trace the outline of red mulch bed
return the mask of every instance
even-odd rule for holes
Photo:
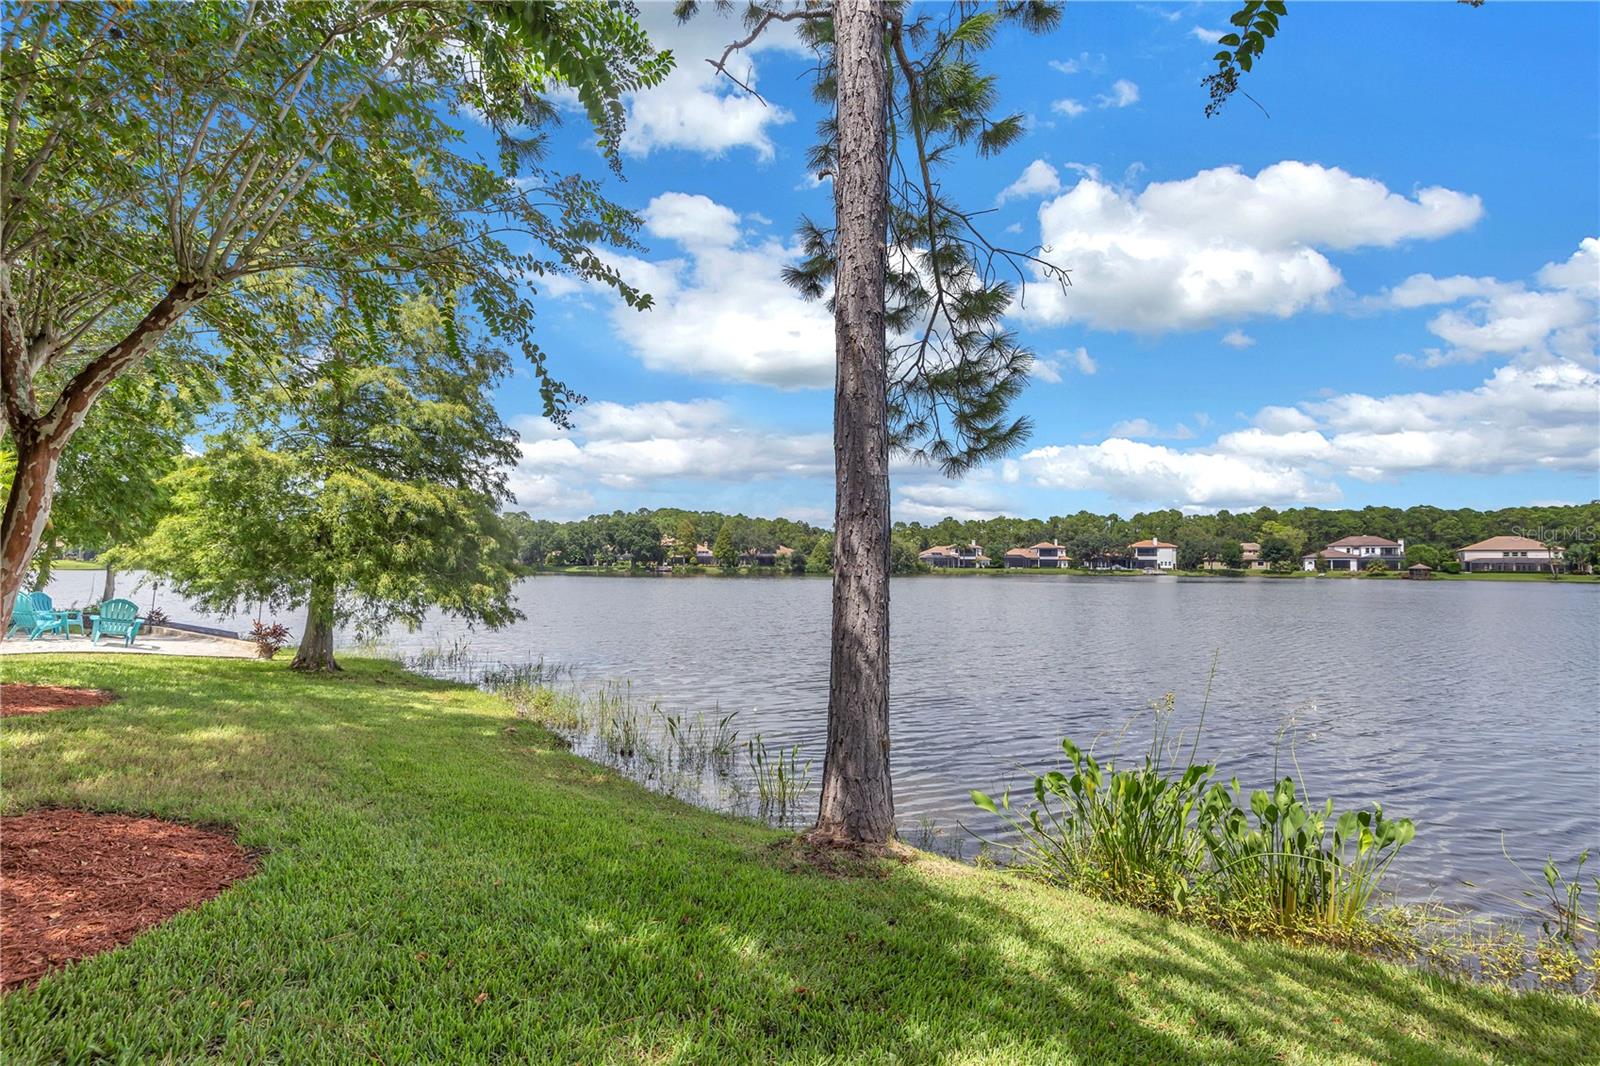
[[[100,706],[110,703],[116,698],[114,694],[101,690],[60,686],[0,683],[0,718],[40,714],[72,708]]]
[[[14,989],[68,963],[126,944],[142,931],[211,898],[255,870],[255,859],[226,834],[156,819],[51,809],[0,818],[0,988]]]

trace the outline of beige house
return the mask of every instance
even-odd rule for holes
[[[990,565],[991,560],[975,542],[971,541],[968,545],[943,545],[930,547],[918,553],[918,560],[926,565],[939,568],[983,568]]]
[[[1003,560],[1003,566],[1014,568],[1060,568],[1070,565],[1069,557],[1064,549],[1057,541],[1038,543],[1030,547],[1020,547],[1007,550]]]
[[[1455,554],[1464,572],[1542,572],[1565,570],[1564,551],[1560,546],[1548,546],[1534,539],[1516,536],[1496,536],[1456,550]]]

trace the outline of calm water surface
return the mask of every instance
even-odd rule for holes
[[[1038,575],[897,578],[892,587],[892,720],[897,810],[902,826],[987,827],[967,792],[1029,786],[1032,771],[1058,766],[1063,735],[1107,748],[1131,721],[1125,750],[1139,748],[1148,736],[1149,701],[1175,692],[1181,725],[1193,725],[1215,654],[1218,663],[1199,752],[1250,788],[1270,783],[1275,758],[1288,762],[1279,731],[1293,721],[1302,776],[1318,799],[1333,794],[1342,808],[1380,801],[1389,815],[1413,817],[1419,835],[1393,869],[1409,899],[1428,897],[1494,912],[1508,910],[1494,895],[1529,887],[1501,853],[1502,844],[1533,875],[1548,853],[1567,865],[1583,847],[1600,848],[1600,585],[1530,583],[1078,577]],[[389,640],[402,651],[467,643],[477,658],[562,664],[581,682],[631,681],[635,692],[673,709],[737,711],[739,731],[821,755],[827,690],[829,583],[821,578],[622,578],[547,576],[521,582],[517,601],[527,620],[499,632],[483,632],[445,618]],[[100,574],[62,573],[51,591],[69,601]],[[164,591],[157,598],[173,618],[203,619]]]

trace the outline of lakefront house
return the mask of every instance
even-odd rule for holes
[[[1371,535],[1355,535],[1345,537],[1330,543],[1320,551],[1302,556],[1302,568],[1307,571],[1318,570],[1319,556],[1327,570],[1359,571],[1380,562],[1391,570],[1403,569],[1405,550],[1404,539],[1397,541]]]
[[[1550,572],[1553,568],[1558,571],[1565,569],[1564,551],[1560,546],[1548,545],[1534,539],[1517,536],[1496,536],[1456,550],[1455,555],[1464,572]]]
[[[1029,547],[1019,547],[1006,550],[1002,565],[1013,568],[1061,568],[1069,565],[1069,557],[1063,547],[1055,541],[1038,543]]]
[[[919,562],[932,567],[945,568],[982,568],[990,565],[991,560],[973,540],[967,545],[941,545],[929,547],[918,553]]]
[[[1176,545],[1160,541],[1153,537],[1128,545],[1129,556],[1132,568],[1151,570],[1151,569],[1170,570],[1176,567]]]

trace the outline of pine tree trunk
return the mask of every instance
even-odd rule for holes
[[[13,434],[17,454],[17,467],[0,522],[0,595],[0,635],[10,628],[16,595],[23,590],[27,569],[47,523],[62,448],[36,436]]]
[[[894,813],[890,774],[889,701],[889,497],[885,308],[887,165],[886,62],[882,8],[871,0],[838,0],[834,7],[837,84],[838,162],[834,182],[837,233],[835,446],[836,510],[828,730],[819,813],[812,837],[828,842],[882,844],[894,836]]]
[[[337,672],[341,669],[334,660],[333,649],[334,625],[334,592],[330,585],[315,584],[311,593],[305,629],[295,657],[291,664],[292,669],[310,672]]]

